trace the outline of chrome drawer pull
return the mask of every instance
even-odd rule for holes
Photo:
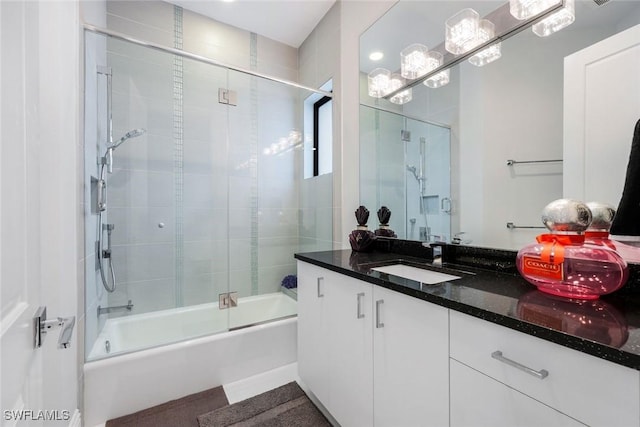
[[[324,295],[321,291],[321,281],[325,280],[324,279],[324,277],[318,277],[317,280],[317,297],[320,298],[324,297]]]
[[[376,328],[382,328],[384,327],[384,323],[380,321],[381,317],[380,307],[384,302],[384,300],[379,300],[377,301],[376,302]]]
[[[525,372],[538,378],[542,380],[548,376],[549,372],[544,369],[537,371],[533,369],[519,363],[508,358],[504,357],[501,351],[496,351],[491,354],[491,357],[509,365]]]
[[[364,313],[362,311],[362,298],[364,298],[365,294],[365,293],[358,293],[357,296],[357,318],[360,319],[365,317]]]

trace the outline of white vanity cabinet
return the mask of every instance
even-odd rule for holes
[[[530,425],[535,426],[574,425],[572,418],[592,427],[636,426],[640,425],[640,376],[638,371],[522,333],[451,310],[450,317],[451,396],[452,427],[469,425],[465,420],[476,419],[478,425],[495,425],[495,414],[478,410],[482,406],[493,408],[497,411],[506,411],[504,425]],[[473,404],[463,403],[468,397],[469,389],[473,389]],[[554,415],[551,411],[555,410],[567,416]],[[496,399],[514,399],[508,403]],[[510,418],[516,420],[515,424],[509,422]],[[486,384],[478,389],[479,384]]]
[[[300,377],[342,427],[386,427],[446,426],[449,422],[448,398],[448,316],[447,309],[303,262],[298,262],[298,364]]]
[[[374,367],[374,425],[388,427],[446,426],[449,422],[448,333],[448,309],[381,287],[373,286],[374,311],[373,359]]]
[[[306,263],[298,262],[298,368],[301,379],[331,414],[343,427],[356,426],[373,426],[373,412],[372,297],[372,288],[370,284]]]
[[[451,427],[521,427],[582,426],[585,425],[513,389],[451,358],[450,373],[451,401]]]

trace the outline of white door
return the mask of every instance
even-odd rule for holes
[[[621,197],[635,124],[640,118],[640,25],[637,25],[571,55],[565,58],[564,83],[564,101],[563,196],[585,201],[598,201],[617,206]]]
[[[373,290],[374,294],[374,344],[373,348],[374,370],[374,426],[379,427],[392,427],[445,426],[449,424],[449,342],[448,309],[400,293],[376,286]]]
[[[78,109],[79,29],[77,2],[0,2],[0,383],[0,426],[80,426],[77,409],[77,341],[75,331],[71,339],[71,348],[57,350],[59,329],[51,331],[41,348],[34,348],[34,328],[33,317],[40,305],[48,305],[48,316],[75,316],[77,309],[77,294],[78,262],[76,234],[79,205],[77,195]]]
[[[373,425],[373,379],[372,330],[373,326],[372,309],[372,289],[373,285],[341,274],[333,273],[326,277],[325,292],[329,338],[329,404],[327,408],[342,427],[361,427]]]

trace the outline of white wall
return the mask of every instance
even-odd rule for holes
[[[507,159],[525,160],[562,159],[563,137],[562,129],[563,57],[603,37],[605,33],[615,29],[592,29],[587,32],[562,31],[544,39],[537,37],[530,31],[525,31],[502,44],[502,58],[481,68],[465,63],[460,66],[459,160],[460,170],[460,230],[468,233],[473,245],[517,249],[533,241],[535,236],[545,230],[508,230],[505,223],[510,222],[524,226],[542,226],[540,214],[544,206],[551,201],[562,197],[562,163],[506,166]]]
[[[338,97],[335,103],[338,117],[336,128],[340,130],[339,145],[334,148],[334,164],[339,166],[334,174],[334,207],[335,211],[334,238],[340,247],[349,248],[348,235],[355,227],[356,223],[354,213],[359,204],[359,119],[360,88],[359,57],[359,36],[390,8],[396,1],[340,1],[341,10],[340,17],[340,65],[339,78],[335,80],[334,90]]]

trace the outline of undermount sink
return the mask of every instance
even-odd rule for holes
[[[436,284],[461,278],[460,276],[456,276],[424,269],[404,264],[393,264],[389,265],[371,268],[373,270],[388,274],[405,278],[426,284]]]

